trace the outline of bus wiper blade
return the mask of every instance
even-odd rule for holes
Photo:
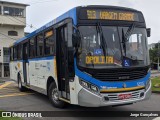
[[[105,38],[103,33],[102,28],[100,23],[97,24],[97,29],[100,34],[100,39],[101,43],[100,46],[102,47],[105,58],[106,61],[106,52],[107,46]]]
[[[122,30],[122,46],[126,57],[126,38],[125,37],[123,27]]]
[[[122,56],[126,58],[134,61],[138,59],[136,57],[134,60],[134,58],[126,56]]]
[[[132,33],[135,27],[135,23],[133,23],[128,29],[125,35],[124,34],[125,41],[126,43],[129,39],[129,37]]]
[[[122,40],[123,48],[125,55],[126,58],[126,42],[129,41],[129,37],[132,33],[135,27],[135,26],[134,22],[128,29],[125,35],[124,33],[124,29],[122,27]]]
[[[136,57],[138,56],[131,55],[129,56],[127,56],[125,57],[134,61],[144,61],[144,59],[142,58]]]

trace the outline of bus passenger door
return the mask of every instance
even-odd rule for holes
[[[69,82],[71,78],[70,79],[69,70],[68,53],[69,46],[68,45],[68,41],[71,40],[72,32],[72,22],[69,18],[68,22],[67,19],[65,24],[65,22],[61,23],[60,24],[56,30],[56,55],[57,71],[58,88],[60,92],[60,97],[69,101],[70,101],[70,89]],[[70,39],[69,37],[70,35]]]
[[[24,59],[23,64],[23,76],[25,85],[28,85],[29,84],[28,71],[28,42],[27,42],[23,44],[23,61]]]

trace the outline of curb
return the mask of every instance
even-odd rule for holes
[[[152,91],[152,93],[155,93],[160,94],[160,91]]]
[[[5,82],[5,83],[0,85],[0,90],[9,85],[13,82],[11,81],[9,82]]]
[[[3,81],[0,80],[0,85],[5,83],[5,81],[1,80]]]
[[[156,76],[151,76],[151,78],[160,77],[160,75]]]

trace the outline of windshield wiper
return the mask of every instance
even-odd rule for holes
[[[126,40],[123,28],[122,29],[122,46],[126,57]]]
[[[124,33],[124,29],[122,27],[122,40],[123,48],[125,55],[126,58],[126,42],[129,41],[129,35],[130,37],[135,27],[135,23],[133,23],[128,29],[125,35]]]
[[[133,23],[128,29],[124,37],[125,37],[125,42],[129,41],[129,36],[131,36],[132,32],[133,32],[135,27],[135,23]]]
[[[97,30],[100,34],[100,43],[101,41],[100,46],[103,50],[104,55],[105,57],[105,62],[106,60],[106,55],[107,53],[106,52],[107,46],[105,38],[103,32],[102,28],[100,23],[98,21],[97,26]]]

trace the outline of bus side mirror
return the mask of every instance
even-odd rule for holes
[[[151,28],[147,28],[146,31],[147,29],[147,37],[150,37],[151,35]]]
[[[68,69],[69,77],[72,77],[70,78],[75,77],[74,63],[74,55],[75,51],[74,47],[68,47]]]
[[[78,47],[80,43],[80,39],[81,39],[79,35],[75,33],[73,33],[72,36],[72,41],[73,47],[77,47],[76,48]]]

